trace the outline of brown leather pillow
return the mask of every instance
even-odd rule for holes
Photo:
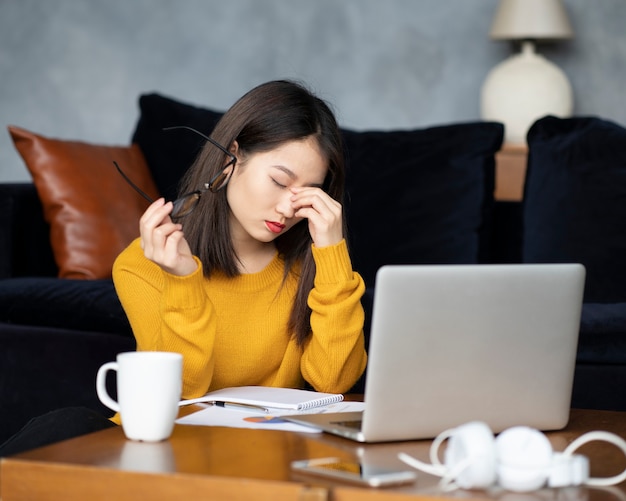
[[[128,185],[118,172],[113,164],[114,159],[130,178],[151,197],[157,198],[158,192],[151,174],[141,151],[137,145],[125,146],[109,146],[47,138],[13,126],[8,126],[11,136],[31,175],[44,209],[44,217],[50,225],[51,245],[61,278],[88,279],[110,278],[113,262],[118,254],[139,234],[138,220],[149,204]]]

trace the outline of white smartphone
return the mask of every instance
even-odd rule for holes
[[[294,472],[310,474],[334,479],[347,481],[362,485],[366,485],[372,487],[380,487],[412,483],[416,480],[417,476],[416,472],[408,470],[394,470],[377,467],[362,462],[357,460],[349,460],[334,458],[321,458],[296,461],[291,462],[291,467]]]

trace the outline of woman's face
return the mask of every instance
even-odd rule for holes
[[[302,140],[290,141],[270,151],[253,154],[246,158],[239,159],[227,188],[227,197],[231,213],[230,219],[231,235],[235,244],[248,243],[252,240],[263,243],[269,243],[290,229],[302,219],[294,216],[294,210],[291,200],[293,194],[289,188],[313,186],[321,188],[327,173],[327,162],[321,153],[316,139],[312,136]]]

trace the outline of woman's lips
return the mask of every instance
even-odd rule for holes
[[[265,223],[269,230],[274,233],[280,233],[285,227],[285,225],[277,222],[269,221],[265,221]]]

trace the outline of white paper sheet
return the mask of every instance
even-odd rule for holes
[[[292,411],[278,410],[275,414],[228,408],[212,405],[202,410],[178,419],[175,423],[187,425],[216,426],[291,431],[314,433],[320,433],[319,429],[288,422],[280,419],[280,415],[286,415],[334,412],[349,412],[362,411],[366,405],[362,402],[355,402],[344,401],[305,411]]]

